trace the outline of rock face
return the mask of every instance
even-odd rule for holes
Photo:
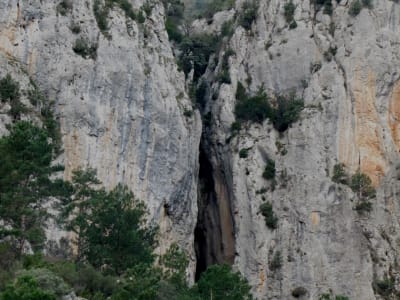
[[[74,168],[91,166],[97,169],[99,177],[109,189],[120,182],[126,183],[148,205],[152,221],[159,223],[162,249],[175,240],[186,249],[191,257],[191,274],[195,271],[194,243],[198,209],[197,200],[199,191],[200,209],[197,242],[198,259],[202,269],[212,262],[231,262],[251,283],[255,296],[260,299],[292,299],[295,291],[306,291],[300,299],[318,299],[324,293],[347,296],[351,299],[382,299],[374,285],[387,277],[400,285],[399,267],[396,258],[400,253],[399,158],[400,142],[400,4],[387,0],[375,0],[371,9],[364,7],[357,16],[349,15],[350,0],[332,1],[334,11],[331,16],[316,8],[311,0],[293,0],[297,27],[290,29],[284,16],[285,2],[277,0],[260,0],[252,29],[246,30],[237,24],[233,35],[218,54],[220,60],[229,47],[236,53],[229,58],[230,84],[220,84],[213,81],[219,69],[207,71],[205,76],[212,88],[204,113],[212,117],[203,131],[202,144],[204,159],[199,159],[199,145],[202,131],[200,113],[187,114],[192,105],[187,95],[185,77],[178,69],[164,26],[164,8],[155,0],[151,14],[143,23],[129,20],[118,7],[110,11],[108,34],[100,32],[93,13],[93,1],[72,1],[73,7],[62,16],[55,1],[30,1],[0,0],[0,76],[10,73],[20,81],[22,87],[29,85],[29,77],[33,78],[50,99],[55,100],[55,111],[61,125],[64,153],[60,159],[65,165],[65,178],[70,178]],[[235,119],[235,94],[238,82],[242,82],[250,93],[255,93],[261,85],[269,95],[295,93],[306,102],[300,119],[283,133],[277,132],[268,119],[261,124],[244,123],[238,135],[232,137],[231,126]],[[359,199],[349,187],[332,181],[332,169],[337,163],[343,163],[348,173],[353,174],[359,169],[370,177],[377,192],[370,213],[360,214],[354,209]],[[217,32],[224,20],[235,18],[234,11],[217,13],[214,22],[196,21],[194,32]],[[278,219],[278,227],[274,231],[267,227],[258,207],[265,201],[271,202]],[[83,58],[72,50],[78,38],[97,48],[96,58]],[[268,158],[274,160],[276,167],[276,183],[263,179],[262,174]],[[0,111],[0,133],[6,132],[4,124],[12,121]],[[248,148],[248,158],[240,158],[237,152]],[[282,259],[279,268],[272,263],[279,253]],[[235,10],[240,15],[243,1],[237,1]],[[132,1],[136,9],[140,9],[144,1]],[[73,33],[72,28],[79,23],[80,33]],[[212,188],[207,193],[201,192],[204,185]]]
[[[70,179],[73,169],[90,166],[97,169],[98,176],[109,189],[121,182],[127,184],[138,198],[145,200],[151,216],[160,226],[161,248],[166,247],[175,240],[188,250],[193,263],[193,233],[197,217],[197,189],[198,155],[201,125],[198,112],[189,118],[184,116],[184,111],[192,107],[185,91],[184,75],[177,68],[164,26],[163,6],[159,3],[154,3],[151,15],[142,23],[131,21],[119,7],[111,10],[108,20],[109,30],[107,36],[100,32],[93,13],[93,1],[71,1],[72,6],[63,16],[58,10],[58,1],[27,1],[5,0],[0,2],[0,48],[1,76],[10,71],[19,80],[26,80],[27,74],[37,82],[48,98],[55,101],[55,111],[61,126],[64,153],[61,159],[65,166],[65,178]],[[87,45],[97,47],[96,59],[84,58],[72,51],[77,39],[87,40]],[[133,8],[140,9],[144,1],[134,1]],[[81,33],[74,34],[71,28],[78,25]],[[20,67],[26,72],[13,72]]]
[[[208,102],[212,119],[206,140],[215,172],[222,174],[230,192],[228,201],[234,218],[236,252],[235,265],[252,283],[256,295],[261,299],[291,299],[293,290],[303,286],[307,291],[302,299],[317,299],[325,293],[347,296],[351,299],[382,299],[373,291],[373,283],[386,278],[398,279],[399,204],[396,192],[399,186],[396,167],[399,159],[399,56],[400,6],[391,0],[373,1],[373,9],[363,8],[358,16],[349,16],[349,1],[333,1],[333,16],[323,14],[323,7],[318,11],[310,1],[294,1],[296,28],[290,29],[284,17],[284,1],[259,1],[257,18],[248,32],[239,26],[224,49],[230,48],[236,53],[228,59],[232,84],[212,84],[212,93],[219,88],[219,99]],[[238,80],[254,93],[262,84],[269,95],[294,92],[305,100],[305,108],[301,114],[301,119],[282,134],[276,131],[268,120],[261,124],[246,124],[237,136],[225,142],[231,135],[231,125],[234,120],[235,94]],[[356,197],[348,186],[334,183],[331,179],[333,166],[343,162],[349,174],[354,174],[359,169],[370,177],[377,190],[377,198],[373,200],[371,213],[362,216],[354,210]],[[279,219],[276,231],[266,227],[263,216],[259,212],[259,207],[265,200],[270,202]],[[273,159],[276,164],[276,183],[274,188],[262,175],[267,159]],[[275,269],[270,265],[279,250],[282,258],[282,266]],[[248,149],[248,158],[240,158],[237,152],[242,149]],[[236,11],[242,10],[238,1]]]

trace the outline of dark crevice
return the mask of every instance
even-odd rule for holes
[[[233,264],[235,247],[234,242],[233,220],[229,200],[227,196],[227,189],[226,185],[220,183],[221,179],[216,176],[219,172],[215,172],[214,168],[208,156],[203,141],[200,145],[199,166],[200,164],[198,187],[198,216],[197,225],[195,229],[195,247],[197,262],[195,277],[197,281],[202,273],[206,270],[208,266],[215,264]]]

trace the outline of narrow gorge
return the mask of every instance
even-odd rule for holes
[[[48,141],[59,143],[50,167],[57,170],[56,178],[70,182],[78,169],[95,169],[107,193],[123,185],[145,204],[147,223],[157,228],[158,240],[154,253],[161,258],[176,246],[185,254],[187,265],[175,261],[175,266],[183,266],[184,281],[196,288],[202,274],[215,264],[228,264],[248,282],[254,299],[367,300],[400,299],[400,198],[400,104],[400,2],[395,0],[122,0],[0,0],[0,138],[9,136],[13,125],[29,121],[50,131]],[[77,251],[68,247],[75,235],[58,224],[57,209],[49,204],[64,199],[50,198],[44,208],[52,216],[46,224],[45,254],[58,259]],[[177,291],[160,279],[154,280],[165,295],[122,299],[211,299],[214,295],[178,297]],[[9,178],[0,170],[0,213],[5,197],[3,180]],[[0,230],[11,230],[0,215]],[[14,94],[9,92],[9,86],[20,89]],[[25,250],[35,252],[34,243]],[[0,300],[3,294],[0,271]],[[0,246],[6,241],[0,234]],[[112,291],[103,294],[111,298]]]

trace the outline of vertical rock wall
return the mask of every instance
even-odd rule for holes
[[[197,216],[197,192],[198,152],[201,129],[200,118],[196,112],[190,117],[184,117],[184,111],[192,108],[186,92],[183,73],[178,71],[164,25],[164,9],[159,1],[149,2],[154,8],[143,24],[128,19],[122,10],[116,7],[109,12],[109,30],[107,36],[100,32],[93,13],[93,1],[71,1],[73,8],[63,15],[57,12],[58,1],[32,1],[2,0],[0,4],[0,76],[19,68],[24,70],[18,79],[29,76],[37,82],[48,98],[54,101],[56,115],[60,122],[64,153],[60,159],[65,166],[65,178],[70,179],[73,169],[90,166],[97,169],[98,176],[108,189],[121,182],[128,185],[139,199],[143,199],[149,208],[151,219],[160,225],[161,251],[175,240],[188,250],[194,268],[193,234]],[[97,45],[97,58],[85,59],[72,50],[78,38],[84,39],[92,46]],[[135,10],[141,8],[143,1],[132,1]],[[80,33],[74,34],[71,28],[79,24]]]

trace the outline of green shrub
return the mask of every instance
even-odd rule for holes
[[[338,296],[335,296],[335,300],[349,300],[349,298],[345,296],[340,295],[336,295]]]
[[[206,3],[204,10],[200,13],[199,17],[212,18],[214,14],[220,11],[227,10],[228,10],[234,7],[235,1],[233,0],[213,0]]]
[[[246,148],[244,148],[240,150],[239,153],[239,157],[242,158],[247,158],[248,156],[248,149]]]
[[[19,100],[20,96],[20,90],[19,83],[13,80],[13,79],[10,74],[8,74],[0,80],[0,98],[1,102],[12,102],[16,100]]]
[[[358,195],[360,199],[367,199],[375,197],[375,190],[373,186],[370,178],[359,170],[351,177],[350,184],[351,189]]]
[[[227,265],[212,265],[203,273],[202,273],[199,280],[193,289],[195,293],[192,298],[186,298],[189,299],[207,299],[234,300],[232,299],[248,300],[252,299],[250,292],[250,287],[245,279],[238,272],[236,273],[232,272],[231,267]]]
[[[29,276],[20,276],[14,284],[7,287],[4,292],[0,293],[0,300],[15,300],[19,299],[24,300],[56,300],[56,296],[53,294],[40,288],[39,285],[35,279]]]
[[[94,15],[97,23],[100,30],[101,31],[104,33],[108,31],[108,22],[107,17],[108,19],[109,8],[105,6],[103,7],[101,4],[101,0],[94,0],[93,9]]]
[[[266,226],[270,228],[271,229],[276,229],[278,224],[278,218],[274,215],[272,204],[268,202],[266,202],[260,205],[260,211],[264,218]]]
[[[70,28],[71,32],[75,34],[79,34],[81,32],[81,28],[79,24],[73,23],[75,24],[72,24]]]
[[[219,46],[220,41],[218,36],[207,34],[197,34],[199,35],[187,36],[183,39],[179,45],[180,53],[178,64],[187,76],[193,68],[193,81],[197,82],[199,78],[203,75],[207,68],[211,55],[215,53]]]
[[[291,294],[292,294],[293,297],[298,298],[299,298],[307,294],[308,293],[307,289],[306,289],[303,287],[298,287],[294,289],[293,289]]]
[[[334,166],[332,180],[333,181],[337,183],[346,184],[348,183],[348,177],[345,171],[345,166],[343,163],[339,163]]]
[[[384,297],[387,297],[391,295],[395,290],[395,283],[393,279],[391,278],[386,278],[379,280],[375,280],[373,283],[373,287],[375,291],[375,292]]]
[[[288,129],[290,125],[298,120],[300,116],[300,112],[304,109],[304,101],[300,98],[296,98],[294,94],[287,96],[279,95],[277,98],[277,107],[274,111],[272,117],[272,121],[275,129],[279,131],[279,132],[283,132]]]
[[[280,269],[282,266],[282,256],[280,251],[277,251],[274,255],[272,259],[269,264],[269,268],[272,272],[273,271]]]
[[[67,16],[65,15],[70,12],[73,8],[73,4],[71,0],[62,0],[57,6],[57,12],[63,16]]]
[[[178,26],[174,19],[167,17],[165,24],[166,30],[168,34],[169,39],[178,43],[180,43],[181,42],[183,37],[178,28]]]
[[[273,160],[269,159],[268,158],[263,174],[263,178],[270,180],[275,178],[276,171],[275,166],[275,162]]]
[[[354,17],[356,16],[361,12],[362,6],[361,2],[359,0],[355,0],[350,4],[349,13],[350,15]]]
[[[60,297],[67,294],[71,292],[71,288],[65,283],[63,279],[56,275],[51,271],[45,268],[36,268],[28,270],[23,270],[18,273],[18,276],[23,277],[30,277],[34,279],[37,283],[40,288],[50,293]]]
[[[364,8],[365,7],[369,9],[372,9],[373,7],[372,0],[362,0],[362,4]]]
[[[242,84],[239,82],[237,87],[236,96],[237,101],[235,107],[235,114],[237,119],[243,121],[251,121],[261,123],[267,118],[271,116],[271,108],[266,93],[260,88],[256,95],[252,97],[248,97]]]
[[[75,42],[74,46],[73,47],[73,51],[77,54],[81,56],[86,59],[88,58],[95,59],[96,59],[97,55],[97,44],[92,44],[91,46],[88,40],[82,38],[78,38]]]
[[[231,131],[234,132],[239,132],[241,130],[241,126],[240,122],[235,121],[235,123],[234,121],[231,125]]]
[[[291,0],[285,4],[284,7],[284,15],[287,23],[290,24],[294,21],[294,15],[296,8],[296,7],[292,1],[293,0]]]
[[[234,32],[234,27],[233,29],[234,24],[233,20],[231,20],[224,22],[221,26],[221,36],[223,37],[228,36],[226,37],[230,37],[232,36]]]
[[[254,0],[247,0],[247,1],[243,3],[242,10],[239,17],[239,25],[241,25],[244,29],[249,30],[251,29],[252,23],[256,20],[257,16],[258,6],[258,1]]]

